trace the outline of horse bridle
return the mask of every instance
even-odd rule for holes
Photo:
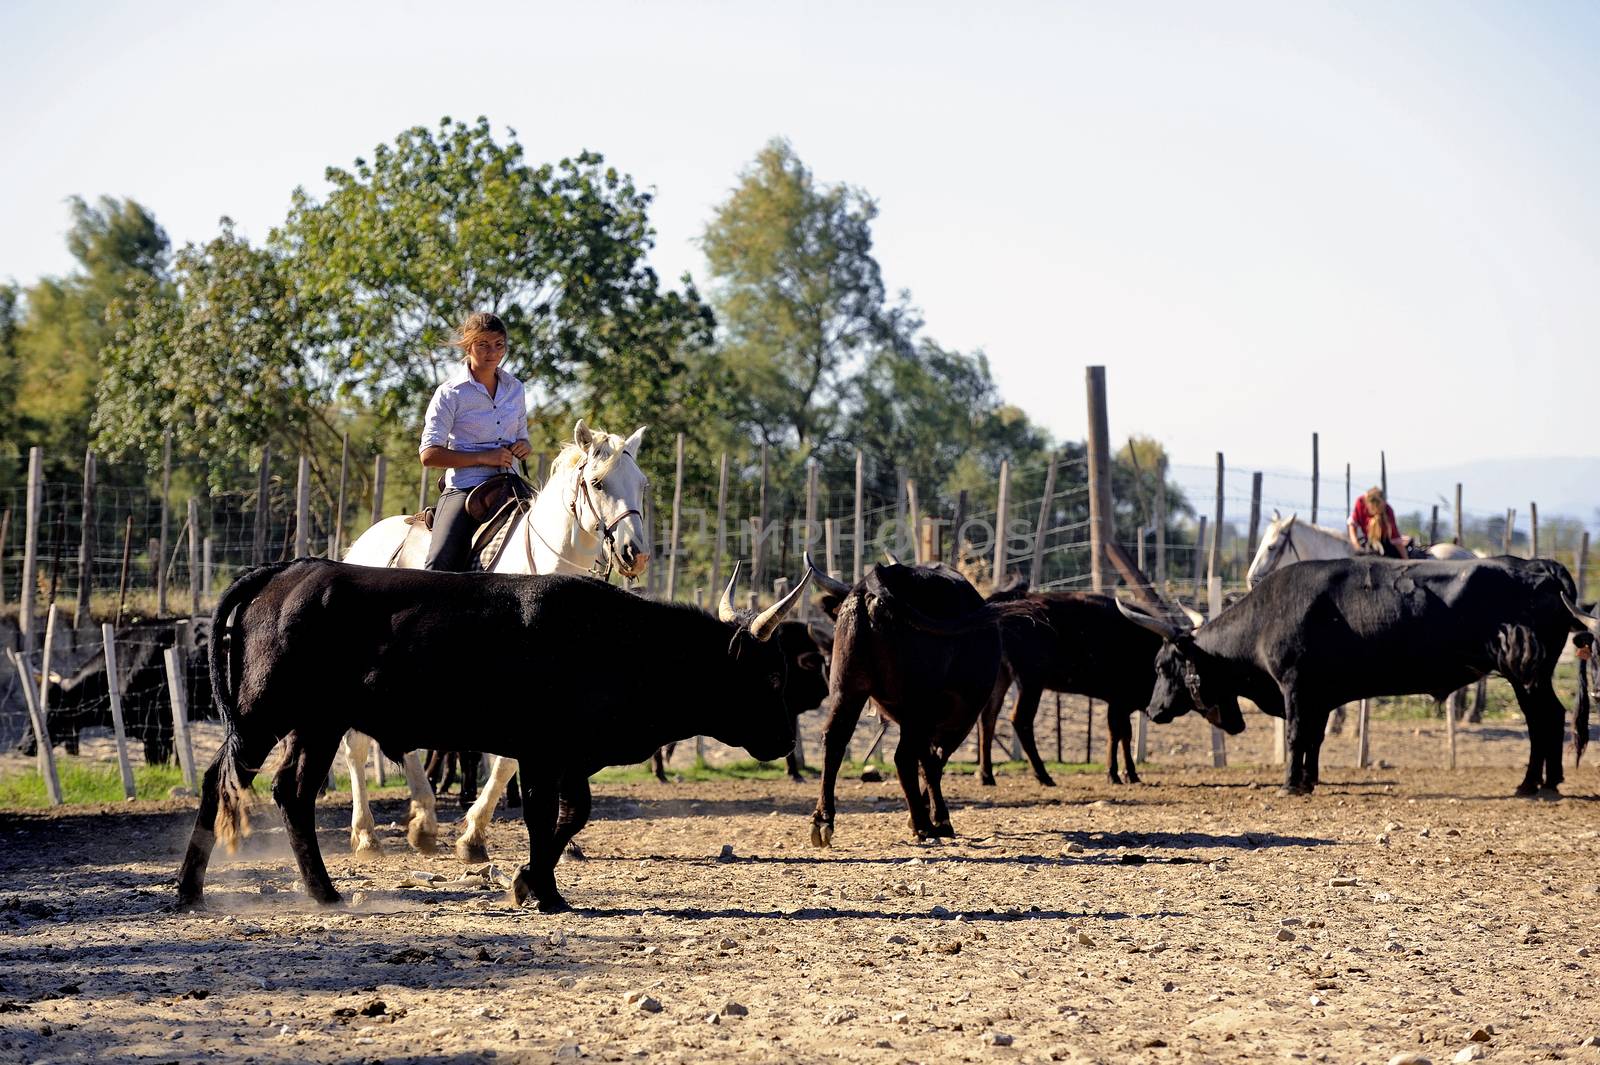
[[[1296,561],[1304,561],[1293,541],[1292,530],[1285,530],[1280,537],[1281,543],[1276,546],[1269,556],[1267,570],[1275,569],[1285,552],[1292,550]]]
[[[531,505],[524,513],[524,539],[530,570],[534,569],[533,536],[538,535],[539,540],[556,558],[558,564],[564,564],[583,574],[608,581],[615,563],[616,550],[614,534],[615,528],[630,515],[644,516],[637,509],[629,508],[608,524],[591,497],[587,478],[583,475],[589,459],[588,454],[576,469],[574,495],[567,508],[581,529],[582,520],[578,510],[580,494],[594,518],[604,549],[601,554],[589,568],[583,569],[565,559],[561,551],[546,541],[542,534],[535,534],[532,527]]]

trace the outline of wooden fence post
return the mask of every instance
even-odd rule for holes
[[[197,791],[198,784],[189,725],[188,702],[185,673],[179,658],[178,647],[167,647],[163,652],[166,674],[168,679],[170,702],[174,731],[174,746],[178,755],[186,786]]]
[[[310,477],[308,456],[303,453],[299,456],[297,468],[294,549],[294,558],[306,557],[309,553],[310,521]]]
[[[36,445],[29,448],[29,457],[25,522],[25,538],[19,621],[24,655],[32,652],[37,639],[36,620],[38,527],[42,508],[41,488],[42,464],[42,449]]]
[[[171,472],[171,431],[163,435],[163,446],[158,547],[156,565],[157,614],[161,617],[168,616],[167,587],[167,557],[169,537],[170,488]]]
[[[1507,510],[1506,520],[1503,531],[1502,546],[1502,554],[1511,555],[1514,531],[1515,508]]]
[[[1537,502],[1530,502],[1530,558],[1540,558],[1539,528]]]
[[[1116,538],[1112,497],[1106,375],[1104,366],[1088,366],[1086,371],[1087,415],[1087,449],[1090,549],[1090,572],[1093,592],[1108,592],[1116,585],[1115,571],[1110,566],[1107,544]],[[1053,487],[1056,461],[1053,457],[1049,480]],[[1036,545],[1036,571],[1040,556]],[[1045,531],[1041,521],[1040,537]]]
[[[837,564],[837,520],[829,516],[824,522],[825,562],[828,575],[837,579],[839,572]]]
[[[853,525],[853,554],[852,583],[858,583],[862,577],[865,540],[864,529],[863,497],[864,491],[864,459],[860,449],[855,450],[855,471]]]
[[[910,533],[912,558],[917,564],[926,561],[922,554],[921,513],[916,480],[908,477],[904,480],[907,509],[906,526]]]
[[[1156,547],[1155,570],[1156,585],[1161,595],[1165,596],[1168,576],[1167,561],[1167,515],[1166,462],[1164,457],[1158,465],[1158,480],[1155,503]]]
[[[1318,519],[1320,483],[1319,433],[1312,432],[1312,485],[1310,523],[1316,526]]]
[[[997,505],[995,522],[991,590],[995,590],[1001,587],[1006,577],[1007,553],[1007,530],[1009,507],[1009,491],[1010,469],[1008,459],[1003,459],[1000,468],[997,490]]]
[[[199,618],[201,611],[202,577],[199,540],[199,503],[197,498],[191,495],[187,503],[188,531],[188,548],[190,607],[189,614],[191,618]]]
[[[1357,727],[1358,734],[1357,763],[1357,768],[1366,768],[1370,762],[1369,751],[1369,699],[1361,699],[1359,705]],[[1452,712],[1447,706],[1447,715]]]
[[[807,461],[805,516],[802,538],[802,551],[809,551],[816,543],[818,488],[818,468],[816,460],[814,456]],[[797,606],[796,614],[797,620],[805,620],[809,617],[810,605],[810,596],[802,596]]]
[[[753,546],[752,577],[752,590],[758,593],[765,588],[769,571],[766,562],[766,543],[769,518],[769,446],[763,442],[761,449],[760,481],[758,487],[758,511],[757,528]]]
[[[955,568],[961,560],[961,549],[962,527],[965,521],[968,498],[968,491],[963,489],[958,492],[955,512],[952,527],[952,540],[949,553],[949,564]]]
[[[729,466],[727,453],[723,451],[720,458],[716,516],[715,539],[710,582],[711,595],[720,595],[722,584],[721,580],[723,560],[726,544],[725,517]]]
[[[684,473],[685,433],[679,432],[676,438],[674,487],[665,596],[668,601],[674,600],[678,567],[678,556],[680,532],[681,499]]]
[[[1437,504],[1432,504],[1428,541],[1430,546],[1438,542],[1439,508]]]
[[[379,454],[374,461],[374,474],[371,524],[376,524],[384,517],[384,501],[386,482],[386,469],[387,461],[385,455]]]
[[[1463,507],[1462,503],[1463,489],[1462,483],[1456,482],[1455,489],[1454,526],[1455,530],[1454,543],[1464,546],[1465,542],[1464,536],[1463,513]]]
[[[1345,478],[1345,505],[1344,514],[1348,517],[1352,508],[1352,488],[1351,467],[1349,463],[1346,463]]]
[[[258,566],[265,563],[269,513],[270,473],[270,445],[263,444],[258,475],[258,492],[255,514],[252,550],[252,564]]]
[[[1263,472],[1255,471],[1252,475],[1249,533],[1247,558],[1253,561],[1256,554],[1259,542],[1259,530],[1261,497],[1263,480]]]
[[[1213,527],[1208,570],[1208,579],[1220,586],[1221,576],[1221,543],[1224,526],[1224,481],[1225,469],[1223,452],[1216,455],[1216,479],[1215,516]]]
[[[96,462],[95,455],[91,448],[85,455],[82,488],[82,515],[79,551],[79,587],[73,622],[74,630],[90,622],[90,599],[93,581],[95,517],[95,484]]]
[[[201,594],[203,598],[210,598],[213,592],[214,574],[214,537],[206,536],[202,542],[201,583]]]
[[[115,618],[115,624],[119,626],[124,611],[131,561],[131,538],[133,519],[131,513],[125,520],[122,557],[119,576],[117,608]]]
[[[1579,603],[1586,602],[1586,573],[1589,553],[1590,533],[1586,530],[1581,533],[1580,545],[1578,549],[1575,568],[1575,583]]]
[[[1053,500],[1059,459],[1056,454],[1052,454],[1047,471],[1045,484],[1033,538],[1033,549],[1030,570],[1030,587],[1036,591],[1040,588],[1044,570],[1043,564],[1046,534],[1049,530],[1048,524],[1053,514]],[[1091,490],[1090,497],[1094,500],[1094,494]],[[1098,568],[1093,571],[1098,575]]]
[[[1380,486],[1386,501],[1388,496],[1387,478],[1386,455],[1384,451],[1380,450]]]
[[[106,665],[109,703],[112,717],[119,767],[125,798],[129,800],[136,798],[136,786],[128,753],[122,702],[122,693],[115,647],[115,627],[110,624],[101,624],[103,651]]]
[[[51,805],[59,805],[63,801],[56,772],[46,716],[39,705],[38,694],[31,682],[32,678],[25,658],[7,647],[5,651],[12,664],[17,676],[36,742],[38,767]]]
[[[346,507],[346,494],[348,475],[349,445],[349,432],[345,431],[342,435],[341,460],[336,507],[333,525],[333,536],[330,557],[336,559],[342,557],[343,539],[343,523]]]

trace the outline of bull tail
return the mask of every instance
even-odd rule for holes
[[[1577,694],[1574,718],[1574,741],[1575,764],[1581,764],[1581,759],[1589,741],[1590,703],[1589,680],[1590,662],[1579,656],[1577,663]]]
[[[242,671],[244,637],[241,629],[227,630],[228,620],[236,610],[243,611],[275,575],[291,563],[280,563],[248,570],[223,593],[214,611],[208,651],[208,663],[214,703],[226,729],[219,765],[218,806],[215,831],[230,853],[236,851],[240,839],[249,834],[248,817],[249,791],[239,776],[243,765],[243,739],[239,728],[237,678]]]

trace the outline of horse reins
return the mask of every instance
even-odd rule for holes
[[[531,506],[524,513],[524,539],[530,572],[536,571],[532,542],[532,536],[537,535],[540,542],[555,555],[557,565],[568,565],[574,572],[608,581],[615,563],[616,551],[614,531],[629,515],[644,516],[637,509],[629,508],[608,524],[591,497],[584,471],[589,459],[588,454],[576,469],[573,498],[566,507],[581,530],[582,520],[578,510],[580,495],[594,518],[604,549],[592,565],[586,569],[567,560],[559,549],[548,543],[542,534],[535,534],[532,527]]]

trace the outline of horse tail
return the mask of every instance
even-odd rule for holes
[[[223,593],[213,613],[212,634],[208,649],[208,661],[214,703],[226,729],[219,765],[219,804],[215,830],[230,853],[236,851],[239,839],[248,834],[248,790],[241,780],[243,741],[239,726],[237,677],[242,673],[244,636],[242,626],[229,630],[226,624],[236,609],[243,612],[271,579],[294,562],[283,562],[252,569],[241,576]]]

